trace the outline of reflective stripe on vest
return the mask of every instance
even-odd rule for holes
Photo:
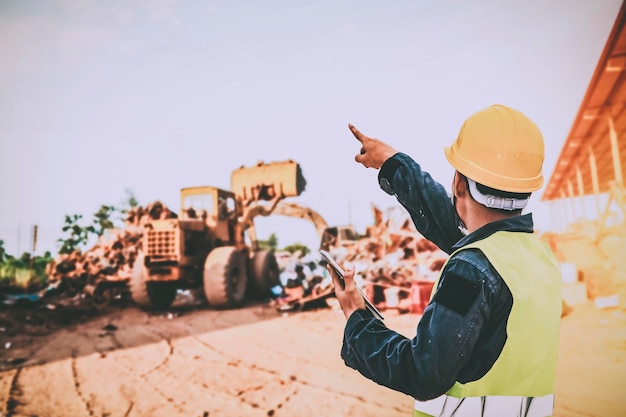
[[[414,417],[548,417],[552,416],[555,397],[551,394],[540,397],[493,396],[458,398],[446,395],[438,397],[432,400],[423,402],[415,401]]]

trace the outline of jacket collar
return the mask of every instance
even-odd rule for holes
[[[486,238],[499,231],[521,232],[528,233],[534,233],[534,227],[532,213],[522,215],[500,220],[485,225],[468,235],[459,240],[457,243],[452,246],[452,250],[454,251],[462,247]]]

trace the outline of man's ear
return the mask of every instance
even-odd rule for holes
[[[464,175],[457,171],[456,170],[455,177],[453,183],[453,192],[458,198],[466,196],[469,192],[467,179]]]

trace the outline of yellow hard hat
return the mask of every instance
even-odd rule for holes
[[[463,175],[483,185],[498,190],[519,193],[527,193],[538,190],[543,184],[542,168],[544,157],[544,143],[542,134],[536,124],[519,111],[503,105],[493,105],[470,116],[464,123],[455,142],[450,146],[445,148],[446,157],[452,166]]]

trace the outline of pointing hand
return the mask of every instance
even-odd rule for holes
[[[398,152],[393,147],[377,139],[366,136],[351,124],[347,125],[355,137],[361,144],[360,153],[355,156],[355,161],[361,164],[367,168],[372,168],[379,169],[386,160]]]

